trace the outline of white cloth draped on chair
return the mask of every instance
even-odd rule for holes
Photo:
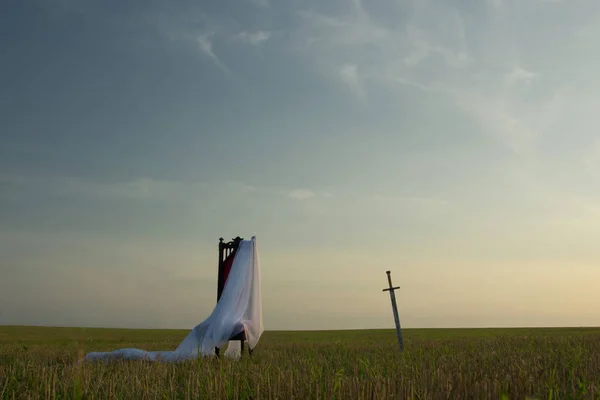
[[[142,359],[172,362],[196,358],[200,356],[213,356],[215,352],[215,347],[222,348],[233,336],[245,330],[247,343],[250,348],[254,348],[258,342],[263,332],[261,290],[260,267],[255,236],[249,240],[242,240],[239,245],[228,277],[219,300],[212,312],[205,320],[193,328],[189,334],[174,351],[148,351],[132,348],[128,348],[107,352],[92,352],[85,355],[84,360],[94,360],[118,358],[123,359]],[[225,351],[225,356],[240,357],[240,342],[232,342]]]

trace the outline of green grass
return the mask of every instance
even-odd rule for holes
[[[125,361],[76,364],[76,360],[86,352],[132,347],[154,350],[173,350],[187,334],[189,330],[137,330],[27,327],[0,327],[0,398],[102,398],[287,399],[364,399],[409,398],[496,399],[505,398],[600,399],[600,329],[586,328],[404,330],[406,353],[399,354],[395,332],[390,330],[265,332],[251,360],[246,356],[237,362],[226,359],[203,359],[176,364]]]

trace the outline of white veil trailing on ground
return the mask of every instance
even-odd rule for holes
[[[239,245],[228,277],[219,300],[209,317],[193,328],[189,334],[174,351],[147,351],[133,348],[121,349],[109,352],[93,352],[86,355],[83,360],[93,360],[119,358],[124,359],[142,359],[171,362],[196,358],[200,356],[211,356],[215,354],[215,347],[222,348],[232,336],[245,331],[248,346],[252,349],[256,346],[263,332],[260,266],[255,236],[250,240],[242,240]],[[238,342],[233,342],[228,346],[225,356],[239,357],[240,353],[240,347]]]

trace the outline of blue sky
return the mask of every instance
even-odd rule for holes
[[[263,272],[263,304],[266,329],[316,329],[392,327],[393,320],[385,287],[387,268],[403,290],[398,294],[403,325],[408,327],[562,325],[598,325],[600,266],[600,184],[599,85],[595,77],[600,67],[595,38],[600,34],[600,3],[591,0],[309,1],[244,0],[239,2],[26,0],[5,2],[0,13],[0,264],[0,323],[140,327],[191,327],[205,318],[213,307],[216,287],[216,239],[257,235]]]

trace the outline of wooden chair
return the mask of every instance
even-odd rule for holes
[[[236,254],[240,243],[243,239],[238,236],[229,242],[224,242],[223,238],[219,238],[219,254],[218,273],[217,296],[217,303],[220,299],[228,277]],[[243,331],[229,338],[229,341],[234,341],[239,340],[241,343],[241,352],[243,356],[246,338],[245,331]],[[215,347],[215,352],[218,358],[220,354],[220,349]],[[249,356],[252,356],[253,349],[248,346],[248,350]]]

